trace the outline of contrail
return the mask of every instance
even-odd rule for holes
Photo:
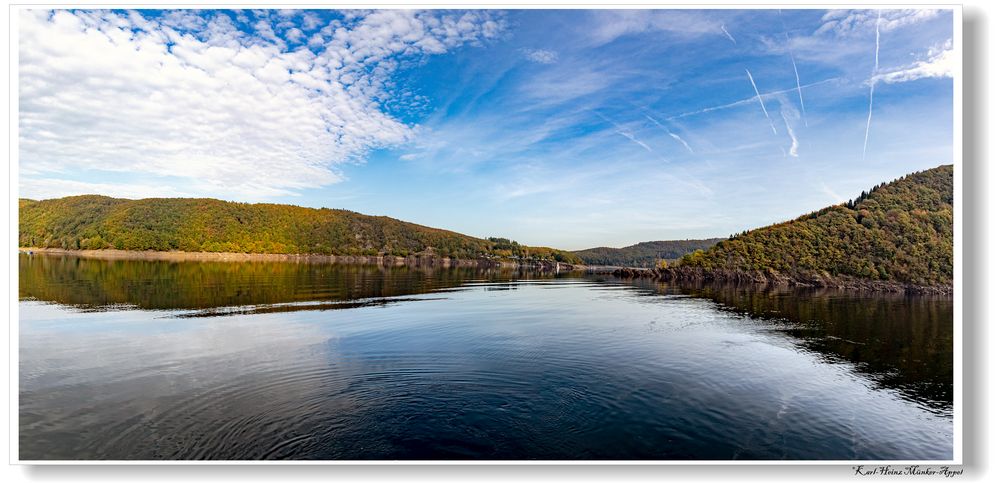
[[[733,44],[734,46],[738,45],[736,41],[730,33],[729,33],[724,24],[723,24],[719,26],[721,27],[721,29],[725,35]]]
[[[758,89],[750,72],[748,69],[745,69],[754,90],[756,94],[757,99],[760,103],[762,109],[769,122],[771,128],[774,134],[777,135],[776,129],[767,111]]]
[[[649,152],[654,153],[650,146],[649,146],[619,124],[596,110],[590,110],[598,116],[615,127],[617,133],[628,139],[634,143],[642,147]]]
[[[806,110],[804,106],[804,101],[801,88],[800,79],[795,60],[791,47],[790,40],[787,31],[785,33],[786,39],[786,43],[791,60],[796,80],[796,85],[800,102],[800,106],[802,111],[802,116],[806,127],[808,127],[808,121],[806,115]]]
[[[782,96],[778,98],[781,106],[780,113],[785,124],[791,143],[789,148],[787,154],[793,157],[798,157],[799,140],[792,125],[802,116],[794,107],[793,103],[788,100],[786,96]]]
[[[642,141],[638,139],[632,134],[620,128],[617,132],[621,135],[625,137],[634,143],[642,147],[649,152],[653,153],[653,150],[646,144]]]
[[[678,135],[672,132],[668,132],[669,135],[679,142],[692,154],[694,154],[694,152],[690,145]]]
[[[672,116],[665,119],[671,121],[681,118],[739,106],[755,101],[758,97],[755,96],[748,98],[722,105],[705,108],[695,111],[690,111]],[[835,81],[841,78],[835,77],[815,82],[802,86],[802,88],[807,88]],[[796,88],[792,88],[769,92],[762,95],[770,97],[776,95],[788,93],[796,90]]]
[[[871,78],[869,82],[870,84],[870,91],[869,108],[866,127],[862,160],[866,160],[867,147],[869,138],[869,134],[872,116],[873,104],[873,98],[875,86],[875,77],[877,74],[879,62],[879,50],[880,36],[879,27],[881,16],[881,12],[879,9],[875,27],[875,31],[876,35],[875,40],[875,60]]]
[[[789,34],[788,36],[787,26],[784,21],[782,14],[782,10],[778,8],[778,13],[782,28],[783,31],[786,38],[786,47],[790,56],[796,80],[796,87],[797,87],[801,110],[803,119],[806,127],[808,127],[808,122],[806,116],[806,111],[804,105],[804,101],[802,93],[799,75],[796,63],[792,49]]]
[[[645,115],[645,117],[662,129],[670,136],[674,139],[680,143],[692,154],[694,154],[693,150],[687,142],[678,135],[672,132],[670,129],[663,125],[655,119],[648,115]]]
[[[785,123],[787,132],[791,140],[791,146],[789,147],[788,154],[793,157],[798,157],[799,141],[792,127],[786,114],[784,109],[782,109],[781,114],[783,119]]]
[[[833,191],[829,186],[824,183],[821,183],[822,189],[828,196],[830,196],[833,201],[838,203],[843,201],[846,198]]]

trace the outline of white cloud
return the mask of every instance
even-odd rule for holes
[[[322,24],[322,21],[318,15],[314,12],[305,12],[302,17],[302,29],[306,31],[313,31]]]
[[[379,106],[394,96],[388,81],[402,57],[434,54],[500,35],[504,21],[490,12],[450,13],[388,10],[352,15],[323,39],[325,44],[316,52],[301,48],[292,51],[274,31],[285,19],[275,14],[249,19],[258,36],[241,31],[226,13],[203,16],[188,10],[147,17],[139,12],[21,10],[19,21],[19,163],[50,178],[47,183],[31,180],[32,196],[43,196],[47,186],[54,197],[73,184],[59,180],[61,173],[95,170],[187,180],[184,192],[240,198],[287,194],[340,181],[336,164],[360,160],[372,149],[400,144],[411,138],[414,129],[382,111]],[[115,185],[94,186],[110,190]]]
[[[525,58],[532,62],[543,64],[550,64],[555,63],[558,59],[558,53],[550,50],[540,49],[534,50],[525,50],[524,52]]]
[[[293,27],[288,29],[285,33],[285,37],[289,40],[295,42],[300,42],[304,39],[305,35],[302,30],[297,28]]]
[[[950,41],[942,46],[935,47],[928,50],[925,60],[920,60],[905,68],[879,74],[872,79],[876,82],[893,83],[906,82],[926,78],[949,78],[953,76],[956,60],[956,56]]]
[[[838,36],[872,35],[880,12],[875,9],[862,9],[860,10],[831,10],[822,17],[823,24],[817,29],[816,33],[823,33],[830,32]],[[938,16],[943,11],[938,9],[882,9],[879,24],[879,30],[883,33],[889,32],[898,28],[923,22]]]
[[[589,36],[593,42],[599,45],[614,41],[621,36],[656,31],[667,32],[686,37],[692,37],[709,34],[716,35],[719,29],[718,15],[706,14],[691,10],[627,10],[610,9],[592,11],[595,20],[594,24],[590,27]]]

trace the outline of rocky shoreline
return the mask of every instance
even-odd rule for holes
[[[384,266],[399,266],[485,268],[529,269],[545,271],[571,271],[581,268],[571,264],[549,261],[531,261],[481,258],[477,259],[453,259],[446,257],[415,255],[405,257],[388,255],[380,256],[365,256],[302,254],[241,253],[221,252],[141,251],[107,249],[97,250],[70,250],[55,248],[20,247],[19,251],[23,253],[72,256],[108,260],[140,260],[244,262],[258,261],[304,263],[351,264],[368,264]]]
[[[614,276],[626,279],[646,278],[667,281],[694,282],[713,282],[823,288],[834,288],[878,292],[897,292],[919,294],[953,294],[953,285],[941,285],[925,286],[892,281],[874,280],[814,273],[788,274],[772,271],[710,270],[698,267],[673,267],[652,269],[642,268],[627,268],[623,267],[610,272]]]

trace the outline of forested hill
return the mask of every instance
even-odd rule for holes
[[[644,242],[621,248],[600,247],[576,251],[572,252],[589,265],[599,265],[652,268],[661,260],[673,260],[700,249],[704,250],[724,239],[718,238],[700,240],[673,240]]]
[[[369,216],[345,210],[308,208],[288,205],[235,203],[211,199],[177,198],[130,200],[94,195],[86,195],[39,201],[21,199],[19,205],[19,246],[72,249],[173,250],[196,252],[285,253],[348,255],[389,255],[404,256],[421,253],[458,258],[474,258],[486,256],[512,257],[580,263],[580,259],[571,253],[550,248],[525,246],[503,238],[482,239],[384,217]]]
[[[677,269],[690,267],[716,273],[749,272],[784,275],[801,280],[845,276],[862,280],[883,281],[924,286],[951,286],[953,276],[953,166],[946,165],[906,176],[889,183],[883,183],[844,204],[832,206],[790,221],[746,232],[707,249],[686,255],[673,266]]]

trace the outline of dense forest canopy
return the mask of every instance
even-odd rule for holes
[[[19,246],[72,249],[171,250],[188,251],[252,253],[298,253],[342,255],[389,255],[402,256],[425,254],[456,258],[501,257],[580,263],[580,259],[572,253],[551,248],[526,246],[501,238],[482,239],[380,216],[369,216],[345,210],[308,208],[288,205],[239,203],[208,199],[177,198],[130,200],[94,195],[86,195],[39,201],[21,199],[19,205]]]
[[[90,195],[40,201],[20,199],[19,244],[25,246],[77,249],[167,250],[254,253],[297,253],[347,255],[407,255],[424,254],[456,258],[498,257],[651,268],[664,260],[677,259],[672,266],[719,270],[784,273],[799,276],[844,276],[927,285],[951,284],[953,273],[953,166],[945,165],[874,186],[856,198],[788,221],[721,239],[646,242],[619,249],[603,247],[571,252],[542,247],[530,247],[502,237],[478,238],[383,217],[370,216],[344,210],[307,208],[287,205],[234,203],[211,199],[154,199],[130,200]]]
[[[879,184],[846,203],[825,208],[790,221],[742,233],[709,248],[685,255],[675,266],[699,267],[711,270],[774,271],[792,274],[814,274],[894,281],[922,285],[951,284],[953,275],[953,166],[947,165],[905,176],[890,183]]]
[[[706,249],[722,240],[721,238],[698,240],[676,240],[644,242],[621,248],[600,247],[576,251],[573,252],[589,265],[625,266],[630,267],[651,268],[656,266],[658,262],[678,259],[687,254],[699,249]]]

